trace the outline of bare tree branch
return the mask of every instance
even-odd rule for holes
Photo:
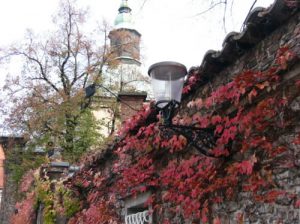
[[[204,14],[210,11],[219,5],[224,4],[228,3],[227,2],[226,0],[225,1],[221,1],[216,3],[212,5],[207,9],[203,11],[201,11],[201,12],[194,15],[191,17],[196,17]]]
[[[246,20],[249,16],[254,7],[257,2],[257,0],[254,0],[247,14],[246,18],[241,27],[240,31],[242,31],[244,28],[246,24],[245,25],[246,21]]]
[[[224,1],[224,8],[223,17],[222,21],[223,19],[223,24],[224,32],[227,33],[226,26],[226,19],[227,5],[227,0]]]
[[[140,11],[143,9],[147,1],[148,0],[143,0],[142,4],[140,8]]]
[[[28,59],[31,61],[35,62],[39,66],[40,72],[40,73],[42,77],[41,79],[45,81],[57,92],[59,93],[59,89],[55,86],[53,82],[52,82],[48,79],[43,67],[42,63],[37,59],[30,56],[27,53],[23,52],[17,52],[16,55],[18,54],[19,55],[23,55]]]

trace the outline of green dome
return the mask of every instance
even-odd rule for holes
[[[121,4],[118,11],[120,11],[119,12],[115,20],[114,25],[115,23],[115,28],[121,28],[134,29],[133,27],[134,25],[132,16],[131,12],[131,8],[128,5],[128,1],[126,0],[122,0]]]
[[[133,26],[133,20],[131,14],[118,14],[115,20],[115,26],[119,26],[123,24],[132,24]]]

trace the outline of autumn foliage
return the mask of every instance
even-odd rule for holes
[[[33,223],[33,222],[35,219],[35,211],[34,207],[35,201],[35,196],[34,192],[31,192],[27,194],[25,200],[16,204],[16,214],[12,216],[10,222],[14,224],[28,224]]]
[[[290,102],[299,94],[298,81],[293,82],[283,87],[282,84],[284,71],[297,60],[296,56],[286,47],[279,50],[274,65],[265,71],[245,71],[235,77],[231,82],[220,86],[215,90],[200,98],[195,98],[186,103],[188,109],[176,115],[173,120],[174,124],[213,129],[217,144],[208,152],[216,158],[204,156],[191,146],[187,139],[182,135],[162,127],[160,117],[152,105],[146,107],[125,123],[119,133],[119,140],[108,145],[107,149],[92,156],[87,157],[82,161],[85,165],[77,175],[65,184],[73,192],[74,198],[80,198],[80,210],[68,222],[74,224],[84,223],[88,224],[97,223],[111,224],[123,222],[116,212],[122,207],[119,199],[148,191],[154,192],[147,202],[151,204],[155,213],[160,217],[159,223],[173,223],[163,215],[165,211],[185,220],[220,223],[220,217],[211,213],[212,205],[233,200],[239,189],[252,195],[252,200],[267,203],[272,203],[280,197],[287,197],[293,200],[295,208],[299,207],[299,197],[276,186],[273,177],[272,169],[279,166],[290,168],[297,166],[292,160],[280,159],[283,155],[288,155],[290,145],[276,142],[283,131],[292,129],[294,116],[289,109]],[[18,223],[19,219],[31,221],[28,215],[33,213],[31,202],[34,196],[32,192],[22,203],[18,204],[19,213],[13,217],[14,223]],[[201,84],[201,74],[191,73],[184,90],[186,93],[197,85]],[[30,181],[25,178],[22,188],[28,188]],[[299,145],[299,133],[291,143]],[[242,220],[244,215],[240,213],[238,218]]]
[[[281,84],[283,80],[284,72],[298,58],[286,47],[279,50],[274,64],[266,71],[245,71],[238,75],[230,82],[220,86],[206,96],[195,98],[187,103],[188,110],[180,113],[172,120],[174,124],[187,125],[204,128],[213,128],[216,139],[215,147],[211,148],[209,152],[217,158],[204,156],[191,147],[186,138],[170,130],[161,128],[160,118],[153,107],[146,108],[125,123],[120,133],[120,140],[116,143],[106,152],[101,155],[108,160],[109,164],[100,159],[87,159],[85,168],[69,183],[69,187],[85,202],[80,213],[72,218],[72,223],[78,223],[84,219],[86,223],[95,223],[96,221],[83,218],[96,209],[100,220],[105,219],[102,223],[118,223],[115,214],[111,214],[111,210],[104,210],[113,206],[116,212],[119,207],[116,198],[137,194],[147,191],[153,192],[152,196],[148,201],[161,219],[158,223],[173,223],[162,215],[167,211],[188,220],[200,220],[205,223],[210,220],[214,223],[220,223],[220,218],[211,213],[212,205],[232,200],[236,195],[237,189],[251,193],[253,201],[271,203],[283,196],[295,199],[294,207],[299,207],[299,200],[295,195],[274,186],[272,169],[279,166],[286,167],[292,167],[296,166],[290,161],[276,159],[289,153],[289,144],[275,143],[283,131],[293,128],[292,119],[295,117],[289,109],[289,104],[299,92],[297,88],[297,81],[284,87]],[[184,90],[186,94],[201,82],[201,74],[191,73]],[[294,139],[293,144],[299,144],[299,136]],[[103,200],[107,206],[103,207]],[[242,221],[243,214],[239,214]],[[290,88],[292,93],[288,94]]]

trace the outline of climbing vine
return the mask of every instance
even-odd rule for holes
[[[152,104],[141,111],[125,123],[119,133],[119,140],[110,144],[107,150],[103,150],[96,155],[84,159],[85,165],[77,175],[64,184],[70,190],[65,194],[58,190],[54,191],[50,189],[51,183],[46,180],[36,185],[36,191],[27,197],[26,204],[33,197],[45,205],[44,211],[49,213],[49,223],[53,222],[60,211],[69,218],[69,223],[74,224],[84,223],[88,224],[97,223],[109,224],[122,223],[117,211],[122,208],[121,199],[144,192],[149,191],[154,194],[146,202],[152,205],[153,210],[160,218],[159,223],[174,223],[171,219],[164,216],[165,212],[181,221],[186,220],[205,223],[210,222],[220,224],[220,217],[212,213],[212,205],[223,203],[234,199],[238,192],[248,192],[254,201],[269,203],[276,201],[280,197],[287,197],[293,200],[295,208],[300,207],[300,199],[294,194],[282,189],[275,184],[273,171],[277,166],[291,168],[297,166],[292,160],[284,159],[289,152],[289,145],[278,141],[278,138],[288,130],[292,130],[294,122],[297,118],[289,108],[291,103],[299,93],[299,79],[289,84],[284,79],[284,74],[298,58],[287,46],[279,49],[273,65],[264,71],[247,70],[237,75],[229,82],[206,94],[190,100],[186,105],[186,109],[173,118],[173,124],[183,125],[214,130],[215,144],[208,152],[215,157],[208,157],[203,155],[182,135],[173,130],[161,126],[161,119]],[[194,71],[190,75],[183,91],[187,93],[201,83],[201,74]],[[293,140],[293,144],[299,144],[300,137],[298,133]],[[237,220],[243,220],[243,214],[238,214]],[[79,198],[73,203],[71,198]],[[62,195],[69,196],[61,199]],[[67,205],[70,198],[70,206]]]
[[[104,210],[112,207],[117,208],[117,198],[149,191],[154,192],[147,202],[152,204],[154,211],[158,214],[163,214],[165,210],[177,217],[193,221],[200,220],[205,223],[212,219],[216,223],[220,223],[219,216],[211,217],[212,204],[217,204],[234,199],[239,189],[252,194],[253,200],[270,203],[281,197],[288,197],[294,200],[294,206],[299,207],[299,200],[296,195],[276,187],[273,178],[272,168],[280,166],[285,167],[292,167],[296,166],[291,161],[275,159],[289,152],[288,145],[276,142],[283,131],[293,127],[293,121],[295,117],[289,109],[290,102],[299,94],[299,80],[288,86],[281,86],[284,81],[284,73],[297,59],[294,53],[290,51],[288,47],[281,47],[278,52],[275,62],[270,68],[264,71],[257,71],[247,70],[238,75],[231,81],[221,86],[202,97],[193,99],[188,102],[186,111],[174,117],[173,123],[183,125],[213,129],[216,140],[215,146],[209,152],[217,158],[206,157],[193,148],[185,137],[173,131],[162,128],[160,116],[156,116],[156,112],[153,106],[146,108],[124,124],[120,134],[121,140],[114,147],[114,152],[109,159],[113,163],[83,171],[72,180],[70,187],[88,203],[78,215],[72,219],[72,223],[78,223],[97,207],[102,223],[114,223],[118,223],[115,214],[111,215],[111,210]],[[192,72],[183,91],[187,93],[201,82],[201,74]],[[293,144],[299,144],[299,135],[293,140]],[[165,218],[159,223],[173,223]],[[242,219],[244,214],[240,214],[238,219]],[[96,222],[92,220],[85,223]]]
[[[25,174],[20,185],[20,192],[26,193],[24,199],[20,202],[16,204],[16,209],[15,213],[11,218],[11,223],[18,224],[30,224],[34,222],[37,214],[40,208],[43,208],[40,211],[43,217],[43,221],[48,224],[56,223],[57,217],[64,217],[68,218],[72,217],[75,213],[79,211],[80,207],[80,203],[78,199],[74,197],[73,193],[69,189],[65,187],[62,181],[51,180],[48,178],[41,178],[39,175],[39,170],[31,170]]]

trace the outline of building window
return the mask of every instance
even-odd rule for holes
[[[146,203],[149,198],[152,194],[150,192],[146,192],[135,197],[129,198],[129,199],[125,201],[125,224],[152,224],[152,213],[149,211],[151,210],[151,206],[147,206]]]
[[[149,212],[148,210],[144,210],[144,211],[131,214],[132,215],[127,215],[125,218],[125,224],[146,224],[151,223],[150,221],[150,217]]]

